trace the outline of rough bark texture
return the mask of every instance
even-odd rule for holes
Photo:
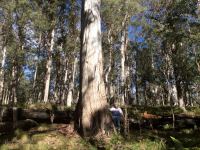
[[[104,130],[105,126],[108,122],[108,108],[105,91],[105,87],[103,79],[103,62],[102,57],[101,34],[101,29],[100,6],[100,0],[82,0],[82,19],[81,42],[81,60],[80,65],[81,77],[80,96],[76,111],[75,127],[82,136],[89,136],[94,135]]]

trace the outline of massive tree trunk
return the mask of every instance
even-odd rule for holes
[[[108,117],[108,108],[105,91],[105,87],[103,79],[103,67],[101,37],[101,29],[100,6],[100,0],[82,0],[82,19],[81,42],[81,48],[80,71],[80,78],[81,82],[80,89],[80,95],[76,110],[75,127],[82,136],[89,136],[94,135],[105,129],[105,125],[109,122]]]
[[[45,87],[44,94],[44,98],[43,100],[46,104],[48,101],[49,92],[50,82],[51,73],[52,61],[52,53],[54,45],[54,33],[55,35],[54,31],[55,33],[54,29],[52,29],[51,34],[51,38],[50,47],[48,51],[48,59],[46,65],[46,70],[47,68],[46,74]]]

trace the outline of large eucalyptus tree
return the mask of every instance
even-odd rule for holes
[[[81,49],[80,54],[81,52],[80,69],[80,97],[76,109],[76,113],[75,126],[79,133],[85,136],[93,135],[103,130],[104,130],[106,124],[108,112],[107,109],[107,102],[106,98],[105,87],[103,77],[103,60],[102,55],[101,32],[101,23],[100,10],[100,6],[101,0],[82,0],[82,7],[81,30]]]

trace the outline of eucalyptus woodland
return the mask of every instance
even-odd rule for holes
[[[49,103],[73,108],[76,107],[75,124],[76,129],[84,136],[92,135],[98,132],[103,132],[106,127],[110,122],[108,111],[109,103],[116,101],[126,107],[132,104],[136,105],[153,106],[177,106],[186,111],[188,106],[197,106],[200,102],[199,96],[200,74],[200,7],[198,0],[170,0],[166,1],[160,0],[143,1],[135,0],[67,0],[47,0],[43,1],[37,0],[14,0],[10,1],[0,0],[0,105],[14,106],[18,105],[22,106],[37,103]]]

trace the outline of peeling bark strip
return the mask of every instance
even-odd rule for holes
[[[82,0],[82,19],[81,42],[81,58],[80,65],[81,77],[80,94],[80,98],[76,110],[75,128],[78,130],[81,135],[86,136],[94,135],[100,131],[104,130],[105,125],[109,122],[106,96],[105,91],[105,87],[103,79],[103,63],[102,56],[101,33],[101,29],[100,6],[100,0]]]

